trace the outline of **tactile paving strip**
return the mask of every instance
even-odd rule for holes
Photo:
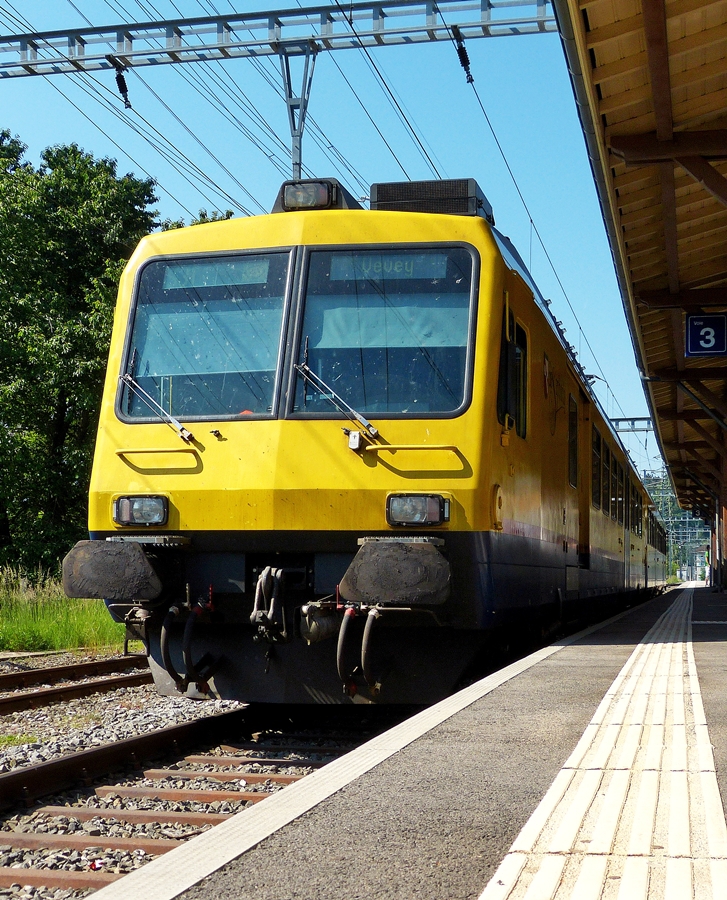
[[[479,900],[684,900],[725,897],[727,878],[727,831],[691,642],[692,589],[683,591],[637,646],[602,701],[579,742],[484,891]]]

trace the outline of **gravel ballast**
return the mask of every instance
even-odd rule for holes
[[[20,711],[0,718],[0,773],[57,758],[63,755],[109,743],[210,715],[214,713],[233,710],[243,705],[233,701],[197,701],[182,697],[166,697],[158,695],[153,685],[122,688],[106,694],[99,694],[33,710]]]

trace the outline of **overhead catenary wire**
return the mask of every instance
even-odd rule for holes
[[[248,129],[230,110],[204,78],[196,73],[186,72],[175,67],[177,74],[182,78],[250,141],[255,145],[284,177],[289,177],[289,148],[282,140],[232,77],[223,64],[217,61],[218,72],[214,71],[211,61],[205,61],[203,65],[207,75],[215,84],[240,110],[263,135],[262,139]],[[364,192],[368,190],[368,183],[345,158],[317,124],[310,114],[308,120],[311,137],[329,159],[335,170],[345,170]],[[279,96],[284,97],[282,89],[276,79],[268,75],[259,60],[251,58],[251,62],[255,65],[261,75]],[[118,3],[112,4],[109,0],[105,0],[107,6],[124,20],[131,20],[128,11]],[[144,14],[153,17],[162,15],[152,3],[144,4],[137,0],[137,4]],[[183,15],[178,5],[171,3],[178,14]],[[269,137],[275,145],[265,144]],[[282,159],[278,150],[286,154]],[[311,176],[310,170],[305,169],[307,175]],[[203,5],[203,12],[210,13]]]
[[[168,139],[150,126],[159,136],[158,141],[142,128],[138,127],[118,110],[115,105],[109,104],[96,92],[102,88],[108,91],[105,85],[95,82],[96,87],[76,81],[76,85],[141,137],[173,167],[180,174],[193,180],[191,184],[210,205],[216,204],[194,181],[203,183],[223,200],[247,212],[244,205],[235,200],[189,159]],[[128,156],[129,154],[115,141],[89,116],[79,110],[110,142]],[[158,179],[154,179],[161,189],[184,209],[192,218],[193,215]],[[17,13],[16,20],[23,27],[34,32],[32,24]],[[79,109],[62,89],[53,83],[54,89],[77,109]],[[70,5],[90,24],[87,18],[71,0]],[[0,6],[0,10],[8,14],[4,7]],[[129,157],[138,166],[137,161]],[[148,175],[147,170],[140,166]],[[113,91],[108,92],[114,96]]]
[[[369,183],[364,177],[344,156],[326,134],[309,111],[305,119],[308,125],[308,132],[311,138],[329,160],[338,174],[342,176],[341,168],[345,169],[349,175],[359,186],[364,192],[368,191]],[[260,75],[277,95],[285,102],[285,94],[278,75],[270,58],[266,56],[265,61],[270,64],[267,70],[262,60],[251,56],[249,59]],[[235,91],[240,89],[233,81],[229,73],[221,63],[217,62],[218,69],[233,83]],[[304,165],[303,170],[309,177],[313,174]],[[342,178],[345,184],[346,179]]]
[[[189,135],[220,167],[228,176],[263,213],[268,212],[265,208],[254,196],[214,154],[207,146],[186,124],[159,95],[152,87],[143,80],[138,72],[132,68],[133,73],[150,93],[158,100],[167,111]],[[245,210],[248,215],[252,214],[248,210]]]
[[[203,64],[208,75],[225,94],[260,131],[270,137],[285,154],[286,159],[281,159],[276,149],[266,146],[235,117],[201,76],[177,70],[178,75],[189,83],[196,81],[195,90],[247,137],[262,152],[284,177],[289,176],[289,148],[271,127],[266,118],[255,106],[231,76],[223,64],[217,61],[218,73],[214,71],[212,62],[206,60]],[[345,157],[323,131],[310,113],[307,117],[310,136],[342,177],[342,182],[346,182],[343,170],[364,192],[368,192],[368,182]],[[278,79],[266,71],[261,62],[252,56],[250,60],[267,83],[279,96],[285,98]],[[119,3],[104,0],[109,9],[126,21],[131,21],[130,13]],[[137,6],[149,17],[162,15],[154,5],[136,0]],[[172,1],[172,6],[179,15],[184,16],[178,5]],[[211,11],[202,4],[198,3],[206,15]],[[304,165],[304,171],[309,177],[313,174]],[[214,5],[209,3],[214,13],[220,14]]]
[[[44,75],[43,77],[50,85],[55,90],[62,96],[113,145],[153,181],[156,186],[160,188],[189,215],[193,218],[193,213],[167,188],[162,184],[140,163],[131,156],[129,152],[108,135],[94,119],[86,113],[57,86],[49,77]]]
[[[221,63],[217,61],[219,74],[215,73],[210,62],[205,60],[204,65],[210,78],[214,80],[227,97],[240,105],[242,110],[260,130],[269,134],[288,156],[289,149],[246,95]],[[368,191],[368,183],[343,155],[323,131],[310,114],[307,117],[311,137],[341,176],[344,169],[362,191]],[[178,70],[180,76],[190,83],[192,78],[198,83],[195,90],[203,92],[203,96],[229,120],[230,114],[218,97],[201,78]],[[261,145],[259,140],[252,134],[244,131],[247,138],[264,153],[282,174],[287,177],[289,172],[284,161],[273,151]],[[266,81],[280,97],[284,99],[284,94],[278,80],[268,75],[263,66],[261,61],[251,57],[252,62]],[[148,15],[161,15],[154,5],[136,0],[137,5]],[[213,13],[220,14],[214,4],[208,3]],[[198,0],[199,5],[207,15],[210,11]],[[182,15],[177,4],[171,3],[175,10]],[[242,96],[243,100],[234,100],[233,95]],[[308,176],[312,175],[309,169],[305,171]],[[272,65],[273,61],[266,59]]]
[[[425,161],[436,178],[440,179],[441,175],[411,123],[402,108],[384,76],[359,37],[351,18],[349,22],[349,26],[358,40],[360,45],[359,49],[363,52],[370,67],[375,74],[386,95],[414,142]],[[339,0],[333,0],[343,16],[348,17]]]
[[[222,63],[216,62],[220,74],[214,72],[211,61],[205,61],[204,65],[210,78],[214,80],[227,97],[237,103],[246,116],[262,131],[268,134],[288,156],[289,148],[280,138],[231,76]],[[307,119],[310,137],[329,160],[342,179],[346,183],[345,171],[364,193],[368,192],[369,182],[346,158],[309,113]],[[275,72],[269,73],[265,68],[262,61],[251,56],[250,61],[270,87],[284,100],[284,93]],[[276,153],[265,147],[250,133],[244,132],[247,138],[260,149],[284,177],[288,177],[289,171]],[[194,90],[208,92],[206,98],[229,120],[230,114],[216,95],[203,85],[202,79],[195,77],[198,86]],[[111,0],[104,0],[109,9],[126,20],[131,20],[128,12],[118,1],[112,5]],[[147,16],[161,15],[154,5],[136,0],[137,5]],[[205,14],[221,14],[215,5],[209,1],[210,10],[199,0],[198,4]],[[179,15],[184,16],[178,5],[170,0],[172,6]],[[314,174],[304,165],[304,173],[310,177]],[[192,76],[179,72],[189,83]],[[266,57],[267,62],[272,66],[272,61]],[[233,13],[235,8],[230,4]]]
[[[449,27],[439,9],[435,3],[435,10],[439,15],[448,33],[458,56],[459,61],[466,74],[467,83],[471,86],[480,109],[494,140],[528,218],[532,230],[536,236],[581,334],[604,381],[610,394],[624,417],[626,416],[620,403],[611,390],[604,371],[582,326],[573,305],[532,215],[482,100],[480,96],[470,69],[469,59],[465,46],[463,37],[456,26]]]
[[[10,28],[15,27],[19,27],[22,29],[32,30],[32,26],[15,10],[11,6],[10,10],[5,8],[4,4],[0,4],[0,12],[7,17],[10,22]]]
[[[251,193],[199,138],[144,80],[134,69],[134,74],[140,81],[156,98],[173,117],[231,179],[243,192],[262,212],[266,212],[265,208]],[[252,215],[251,211],[243,204],[233,198],[224,191],[230,201],[247,215]],[[91,26],[91,22],[72,0],[68,0],[69,5]]]
[[[187,157],[164,135],[135,110],[136,115],[147,128],[143,128],[131,121],[109,100],[104,98],[100,92],[107,91],[113,98],[113,92],[90,76],[89,80],[94,82],[95,88],[81,80],[74,82],[77,86],[146,141],[154,149],[181,175],[192,178],[199,183],[194,187],[211,206],[220,201],[242,208],[241,204],[216,184],[206,173]],[[216,194],[218,199],[214,201],[205,190]],[[205,185],[204,191],[199,185]]]
[[[205,101],[209,103],[266,156],[283,176],[287,175],[286,160],[280,156],[280,151],[287,154],[289,150],[286,146],[246,97],[243,92],[239,92],[248,104],[234,98],[222,80],[212,70],[209,62],[203,63],[213,79],[218,83],[229,99],[233,100],[256,126],[273,141],[274,146],[265,146],[259,137],[254,134],[235,116],[197,73],[193,71],[188,72],[175,67],[176,73],[188,83]],[[108,7],[125,21],[129,19],[128,11],[121,12],[107,0],[105,0]],[[141,7],[147,15],[162,15],[150,4],[153,13],[149,13],[145,7]],[[182,15],[176,4],[172,4],[177,12]]]
[[[331,59],[366,115],[387,148],[395,160],[407,180],[411,180],[407,171],[395,152],[383,134],[381,130],[361,99],[351,84],[349,80],[333,56],[331,54]]]
[[[43,76],[44,80],[69,103],[116,148],[153,181],[155,185],[165,193],[187,213],[193,215],[178,197],[153,175],[123,147],[115,140],[90,116],[77,105],[64,91],[47,76]],[[18,16],[14,16],[0,4],[0,12],[7,16],[13,25],[33,31],[33,26],[29,21]]]

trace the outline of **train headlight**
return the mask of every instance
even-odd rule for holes
[[[386,517],[388,524],[393,526],[402,525],[430,526],[437,525],[449,520],[450,502],[440,495],[421,495],[407,494],[405,495],[391,495],[387,498]]]
[[[126,496],[117,498],[113,505],[113,519],[117,524],[126,526],[133,525],[165,525],[168,518],[168,501],[166,497],[160,496]]]

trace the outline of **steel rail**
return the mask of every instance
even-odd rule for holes
[[[325,764],[321,760],[281,759],[269,760],[239,754],[235,756],[191,753],[165,768],[143,770],[137,773],[146,780],[130,784],[126,774],[120,784],[99,784],[89,789],[97,798],[115,799],[111,806],[47,806],[35,808],[31,819],[17,830],[0,831],[0,842],[12,850],[85,851],[102,857],[93,860],[90,872],[46,867],[45,859],[38,861],[38,867],[0,866],[0,888],[18,883],[51,888],[97,889],[126,875],[103,867],[110,863],[103,855],[110,851],[139,852],[155,857],[174,849],[199,832],[176,834],[163,830],[164,837],[151,837],[147,834],[117,835],[105,830],[108,824],[120,822],[136,825],[168,823],[197,829],[217,825],[231,818],[233,812],[190,811],[133,808],[137,799],[146,803],[178,801],[206,804],[229,801],[248,806],[262,801],[275,793],[274,784],[280,789],[305,777],[301,774],[262,772],[255,768],[263,762],[274,766],[317,767]],[[216,745],[219,749],[234,752],[221,738],[253,738],[250,747],[272,753],[296,752],[282,740],[307,740],[303,735],[268,730],[281,713],[264,706],[252,706],[145,735],[0,776],[0,807],[12,805],[12,798],[27,805],[39,794],[58,791],[78,780],[88,785],[95,775],[104,774],[116,764],[140,768],[139,759],[162,753],[180,756],[180,743]],[[33,821],[43,828],[47,816],[95,823],[94,829],[34,831]],[[311,736],[302,747],[316,754],[329,749],[338,754],[347,752],[357,742],[315,747],[318,738]],[[238,782],[240,790],[227,790],[225,783]],[[207,779],[221,783],[216,791],[205,783]],[[247,783],[260,785],[258,790],[246,790]],[[332,733],[322,737],[323,741],[336,740]],[[131,808],[124,808],[124,797],[132,801]],[[368,739],[369,734],[359,734],[361,741]],[[219,768],[234,767],[237,771],[224,771]],[[253,771],[239,771],[250,766]]]
[[[141,654],[134,654],[122,657],[114,657],[53,667],[30,669],[0,674],[0,692],[19,689],[38,684],[53,684],[64,679],[73,680],[119,672],[132,668],[148,668],[148,661],[146,656]]]
[[[10,809],[48,795],[74,787],[115,770],[138,765],[138,760],[164,754],[186,745],[213,744],[241,729],[251,715],[247,709],[239,709],[160,729],[99,747],[72,753],[57,759],[25,767],[0,775],[0,811]]]
[[[28,709],[33,709],[51,704],[89,696],[99,693],[104,693],[126,687],[132,687],[154,682],[150,671],[105,677],[82,682],[73,682],[54,687],[25,692],[15,693],[0,697],[0,716]]]

